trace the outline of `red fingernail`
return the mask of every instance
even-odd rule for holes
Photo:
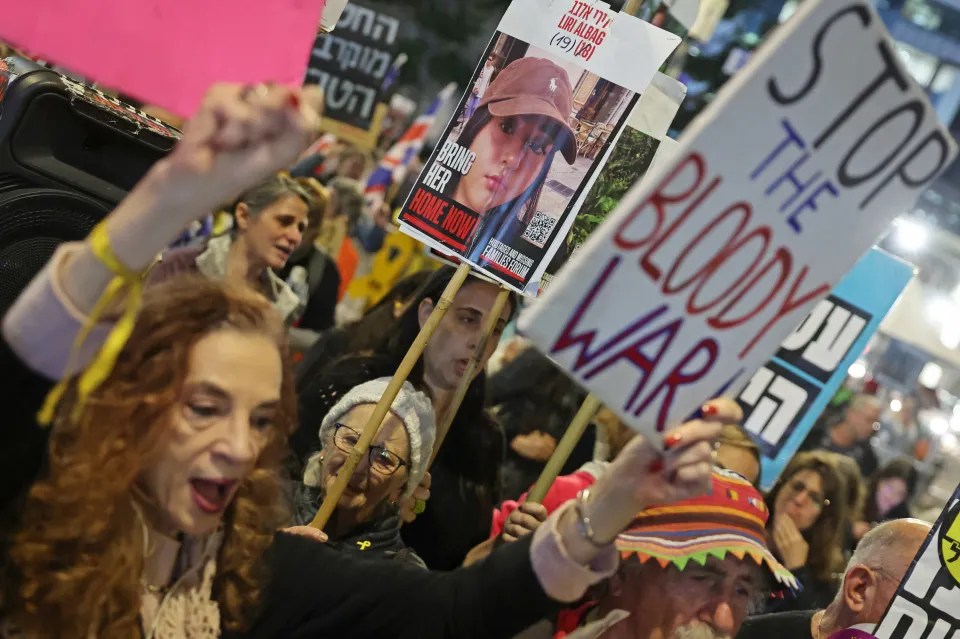
[[[675,447],[682,439],[682,435],[675,433],[665,437],[664,442],[665,448],[670,449]]]
[[[650,463],[649,468],[649,472],[654,473],[659,473],[663,468],[663,462],[662,458],[658,458]]]
[[[291,93],[288,97],[287,101],[289,106],[295,109],[299,110],[301,104],[299,95],[295,93]]]
[[[711,417],[717,415],[719,411],[715,405],[706,405],[702,407],[702,413],[704,417]]]

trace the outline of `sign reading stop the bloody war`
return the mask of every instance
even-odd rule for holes
[[[316,39],[305,81],[319,85],[325,92],[325,117],[365,130],[370,127],[385,78],[394,61],[399,27],[399,19],[378,9],[372,9],[352,1],[343,8],[335,29],[331,34],[321,33]]]
[[[960,529],[960,487],[957,487],[907,572],[874,635],[879,639],[952,639],[960,633]]]
[[[399,215],[402,230],[442,253],[463,260],[521,293],[556,243],[565,240],[565,222],[637,99],[681,39],[634,17],[612,11],[605,2],[572,0],[515,0],[510,5],[475,72],[457,110]]]
[[[846,371],[866,347],[867,343],[913,276],[913,266],[877,249],[873,249],[863,256],[827,297],[816,303],[810,313],[781,344],[775,355],[755,373],[737,398],[744,411],[743,425],[759,446],[763,457],[760,488],[769,490],[806,437],[824,408],[847,376]]]
[[[652,434],[680,422],[707,398],[740,390],[810,310],[871,246],[893,217],[908,208],[922,188],[952,160],[957,150],[918,86],[909,78],[869,0],[807,0],[683,135],[673,160],[651,179],[632,189],[520,321],[520,327],[538,346],[633,427]]]

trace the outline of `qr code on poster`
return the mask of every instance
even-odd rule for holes
[[[558,220],[555,218],[540,211],[537,211],[525,230],[522,237],[526,240],[541,248],[544,246],[549,239],[552,231]]]

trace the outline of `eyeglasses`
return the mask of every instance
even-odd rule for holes
[[[790,490],[795,494],[805,493],[812,503],[819,509],[829,506],[831,502],[820,492],[810,489],[802,480],[794,479],[787,484]]]
[[[367,455],[370,466],[381,475],[388,476],[393,474],[402,466],[409,466],[408,462],[384,447],[372,445],[368,448]],[[335,423],[334,428],[334,443],[338,449],[346,453],[352,452],[359,441],[360,433],[341,423]]]

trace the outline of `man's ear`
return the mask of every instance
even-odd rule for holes
[[[236,205],[234,212],[234,217],[236,226],[240,230],[248,230],[250,223],[250,210],[246,203],[241,202]]]
[[[431,299],[427,298],[421,301],[418,307],[418,320],[420,328],[422,329],[434,309],[434,303]]]
[[[873,598],[875,598],[878,585],[878,578],[875,572],[863,565],[857,565],[846,571],[841,588],[845,605],[853,614],[860,614],[869,607]]]

